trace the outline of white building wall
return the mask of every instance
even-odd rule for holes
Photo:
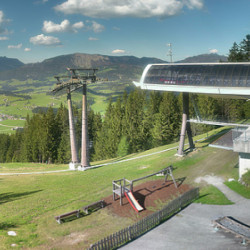
[[[249,169],[250,171],[250,153],[239,153],[239,178],[241,178],[243,174],[247,172]]]

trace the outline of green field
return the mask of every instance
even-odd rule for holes
[[[235,191],[235,192],[248,199],[250,199],[250,187],[247,187],[240,184],[240,183],[236,181],[232,181],[230,182],[225,182],[226,185],[231,189]]]
[[[20,126],[20,121],[16,119],[24,118],[28,115],[32,115],[34,111],[40,108],[46,108],[50,107],[57,108],[62,104],[67,106],[66,91],[62,91],[56,95],[52,95],[51,92],[54,87],[56,82],[54,78],[49,78],[45,81],[37,81],[31,79],[24,81],[15,80],[9,81],[0,81],[0,115],[7,115],[12,117],[11,119],[15,118],[14,122],[11,121],[12,125],[10,126]],[[133,88],[132,83],[122,83],[118,81],[114,81],[112,82],[104,82],[89,84],[88,87],[88,94],[87,98],[89,104],[94,111],[104,114],[110,97],[116,98],[122,94],[124,90]],[[72,94],[72,103],[78,107],[81,107],[82,95],[80,90]],[[0,125],[0,133],[14,133],[11,129]],[[4,120],[11,120],[5,117]],[[0,124],[5,124],[1,120]]]
[[[112,180],[123,178],[134,179],[157,171],[171,164],[174,168],[174,175],[176,179],[181,179],[187,184],[196,185],[194,181],[196,177],[212,174],[220,176],[226,180],[231,177],[237,179],[238,171],[237,167],[238,154],[228,151],[207,147],[209,140],[196,143],[197,150],[181,158],[175,157],[176,149],[155,154],[151,154],[176,146],[177,144],[167,145],[144,152],[127,156],[126,159],[141,157],[127,162],[118,163],[82,172],[72,171],[58,173],[22,175],[0,176],[0,245],[1,249],[11,248],[12,243],[18,248],[61,249],[82,249],[87,247],[92,243],[128,225],[133,223],[133,216],[129,219],[120,218],[110,213],[108,209],[103,209],[78,219],[60,225],[55,221],[54,216],[76,209],[110,195],[112,191]],[[29,163],[14,163],[0,164],[0,173],[11,173],[32,172],[67,169],[68,165],[52,165]],[[204,182],[201,186],[201,198],[198,202],[213,204],[231,204],[225,197],[221,200],[222,195],[216,188],[208,186]],[[7,236],[10,230],[16,231],[17,236]],[[222,129],[209,133],[214,135]],[[161,177],[152,177],[146,181]]]
[[[10,134],[15,133],[17,127],[23,127],[25,123],[25,120],[15,119],[17,120],[6,120],[0,121],[0,133],[5,133]]]
[[[56,81],[52,78],[49,78],[45,81],[39,81],[30,79],[25,81],[14,80],[10,81],[0,81],[0,104],[1,114],[10,115],[18,117],[22,117],[26,118],[27,114],[32,114],[32,110],[39,107],[47,107],[51,106],[56,108],[60,106],[61,103],[66,104],[66,91],[62,91],[56,95],[52,95],[51,92],[55,85]],[[94,111],[104,113],[108,99],[112,96],[114,98],[123,93],[125,89],[133,88],[132,83],[122,83],[118,81],[113,81],[111,82],[104,82],[89,84],[87,88],[88,88],[89,92],[88,97],[89,103]],[[81,90],[72,94],[72,99],[73,103],[78,104],[81,102]]]

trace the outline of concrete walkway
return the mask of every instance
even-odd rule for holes
[[[210,175],[205,175],[207,176],[195,178],[197,179],[194,181],[197,183],[204,181],[215,186],[217,188],[223,193],[224,193],[227,198],[231,201],[237,204],[242,203],[248,202],[250,200],[246,199],[233,191],[224,184],[224,180],[221,178],[216,176]]]
[[[250,200],[243,198],[225,186],[222,179],[220,180],[216,177],[208,176],[204,178],[209,182],[209,177],[213,184],[223,192],[231,201],[235,202],[235,204],[222,206],[214,205],[205,205],[193,203],[179,213],[175,216],[136,240],[121,248],[126,250],[144,249],[142,250],[163,249],[194,250],[203,249],[210,250],[214,249],[218,250],[227,249],[234,250],[245,249],[250,249],[250,245],[245,246],[241,244],[241,239],[234,237],[231,233],[226,233],[221,230],[217,231],[213,226],[213,221],[221,217],[227,216],[231,216],[238,220],[250,225]]]
[[[67,169],[65,170],[58,170],[50,171],[34,172],[23,172],[17,173],[19,172],[13,173],[0,173],[0,176],[5,176],[20,175],[34,175],[43,174],[58,173],[71,171],[73,170]]]
[[[85,171],[89,169],[92,169],[107,166],[111,165],[116,164],[122,163],[134,160],[136,160],[154,155],[173,150],[178,148],[178,146],[176,146],[174,147],[159,151],[148,154],[135,157],[130,158],[123,160],[106,163],[103,164],[86,167],[85,167],[83,171]],[[17,173],[19,172],[13,173],[0,173],[0,176],[4,176],[19,175],[31,175],[55,173],[65,172],[70,171],[76,171],[71,169],[67,169],[65,170],[58,170],[50,171],[32,172],[23,172]]]

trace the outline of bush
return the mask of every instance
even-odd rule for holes
[[[242,182],[245,186],[250,187],[250,170],[248,170],[248,172],[243,175],[242,176]]]

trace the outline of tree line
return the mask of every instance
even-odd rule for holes
[[[182,94],[177,95],[173,93],[153,91],[149,93],[136,89],[130,93],[124,92],[123,96],[119,97],[114,101],[110,98],[105,114],[96,113],[88,107],[88,133],[90,144],[90,154],[91,160],[99,160],[111,158],[145,150],[180,140],[179,138],[182,109]],[[35,114],[31,117],[27,116],[24,128],[12,135],[0,134],[0,162],[28,162],[51,163],[68,163],[71,159],[68,118],[68,109],[62,105],[56,111],[51,108],[45,111]],[[250,104],[244,100],[217,99],[202,95],[192,95],[191,99],[196,103],[201,118],[208,120],[217,120],[221,117],[235,121],[245,119],[250,116]],[[77,142],[80,154],[81,138],[81,111],[74,106],[74,112]],[[192,124],[192,130],[194,135],[206,132],[214,127],[211,126]],[[190,102],[190,117],[195,117],[197,114],[192,102]]]
[[[110,99],[104,116],[88,108],[88,133],[90,144],[90,154],[91,160],[98,160],[111,158],[149,149],[155,147],[177,141],[179,138],[182,108],[182,94],[177,95],[173,93],[151,91],[149,93],[142,90],[135,89],[129,93],[126,92],[115,100]],[[56,110],[50,108],[46,111],[35,114],[31,117],[27,116],[25,125],[23,130],[11,135],[4,134],[0,134],[0,162],[17,162],[68,163],[71,159],[69,134],[68,115],[68,109],[62,105]],[[199,95],[191,94],[190,115],[192,117],[199,115],[206,120],[223,120],[238,121],[250,118],[250,103],[245,100],[214,98],[203,95]],[[229,52],[229,61],[250,61],[250,35],[247,35],[240,44],[234,43]],[[74,106],[74,113],[78,148],[80,154],[81,132],[81,111]],[[212,126],[192,124],[192,130],[194,135],[205,132],[213,128]],[[192,104],[196,102],[197,108]]]

